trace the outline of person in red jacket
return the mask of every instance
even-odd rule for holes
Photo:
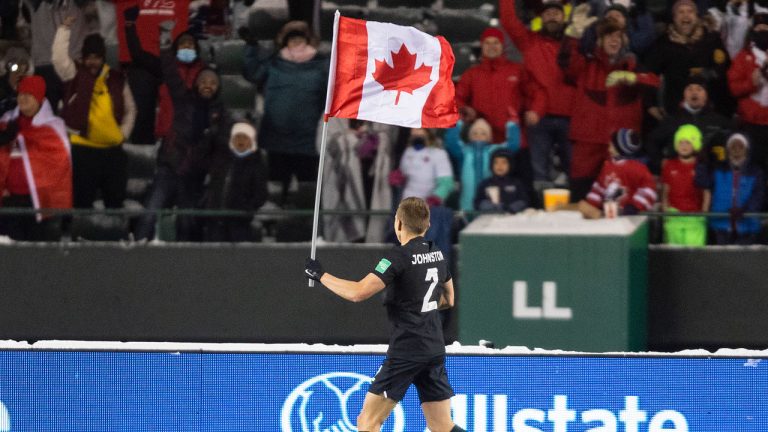
[[[578,51],[578,41],[589,22],[587,4],[582,4],[574,10],[573,22],[567,29],[562,51],[559,60],[566,73],[566,78],[576,83],[577,91],[574,101],[575,108],[572,118],[569,136],[573,144],[573,154],[570,176],[571,198],[576,203],[585,196],[600,170],[601,165],[608,155],[608,145],[613,131],[624,128],[640,131],[643,116],[642,105],[644,87],[659,87],[659,78],[654,74],[637,72],[637,59],[627,50],[628,42],[624,27],[612,19],[602,19],[597,26],[597,46],[593,55],[585,56]]]
[[[3,207],[32,207],[36,209],[67,209],[73,206],[72,181],[72,171],[69,143],[64,121],[54,115],[49,103],[45,98],[46,84],[41,76],[26,76],[18,84],[18,108],[8,112],[0,119],[0,129],[18,131],[8,141],[0,142],[0,193]],[[42,211],[36,215],[13,215],[0,218],[0,233],[17,240],[56,241],[60,238],[60,220]]]
[[[525,59],[524,66],[527,74],[543,88],[545,95],[543,106],[533,106],[526,112],[524,122],[527,127],[528,144],[530,149],[534,180],[537,184],[551,182],[550,174],[552,166],[551,152],[557,151],[561,163],[561,167],[567,174],[569,170],[571,155],[571,145],[568,138],[575,87],[565,82],[563,70],[558,67],[557,59],[564,33],[565,19],[562,3],[558,0],[543,1],[539,14],[542,22],[542,31],[532,31],[521,22],[516,13],[516,0],[499,0],[499,14],[501,23],[515,45],[522,53]]]
[[[752,161],[765,171],[768,167],[768,60],[768,14],[763,13],[753,15],[753,25],[750,36],[750,40],[734,59],[727,73],[728,82],[731,93],[737,99],[738,107],[737,111],[742,123],[742,130],[750,136],[754,145],[752,149]]]
[[[486,29],[480,37],[482,53],[481,62],[465,71],[456,87],[456,99],[458,107],[463,115],[465,122],[469,123],[479,116],[490,122],[493,133],[493,143],[506,142],[506,124],[510,121],[520,124],[520,117],[525,107],[539,106],[542,110],[542,93],[535,82],[529,78],[522,64],[510,61],[504,55],[503,34],[501,30],[492,27]]]

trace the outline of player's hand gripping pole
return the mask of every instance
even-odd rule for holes
[[[316,187],[316,194],[314,206],[313,221],[310,258],[315,259],[316,257],[317,235],[318,231],[320,203],[323,175],[324,161],[326,150],[327,131],[328,121],[328,116],[325,116],[323,124],[319,162],[318,173]],[[308,287],[314,287],[314,280],[310,279],[308,282]]]

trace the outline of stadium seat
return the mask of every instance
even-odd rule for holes
[[[446,9],[480,9],[484,7],[492,9],[495,7],[496,1],[490,0],[443,0],[443,7]]]
[[[393,8],[397,7],[410,8],[426,8],[431,7],[435,0],[378,0],[378,6],[381,8]]]
[[[261,9],[256,9],[249,16],[249,29],[254,37],[259,40],[273,40],[282,27],[288,20],[287,11],[283,14],[276,11]]]
[[[458,80],[463,72],[475,63],[477,60],[479,52],[479,43],[470,43],[466,42],[462,43],[452,44],[455,60],[453,75],[454,80]]]
[[[248,110],[253,109],[256,95],[256,86],[247,81],[240,75],[222,75],[221,78],[222,83],[221,98],[227,108],[237,110]]]
[[[220,74],[224,74],[239,75],[242,70],[245,42],[241,40],[228,40],[214,45],[213,56],[213,62],[215,63]]]
[[[477,41],[481,33],[489,24],[490,18],[484,14],[468,13],[465,11],[457,11],[445,10],[435,16],[439,34],[443,36],[452,43]]]
[[[424,15],[423,11],[418,9],[394,8],[385,9],[379,8],[370,10],[367,19],[373,21],[392,23],[394,24],[411,26],[420,22],[424,19]]]

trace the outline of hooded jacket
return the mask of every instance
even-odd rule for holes
[[[526,189],[520,180],[514,177],[514,160],[513,153],[507,149],[502,148],[494,151],[489,161],[489,168],[491,168],[494,159],[502,157],[508,160],[510,169],[506,176],[498,176],[494,174],[479,183],[476,188],[473,201],[473,208],[476,210],[501,210],[507,212],[516,213],[521,211],[528,207],[530,202]],[[499,191],[499,204],[494,204],[488,192],[490,187],[497,187]]]
[[[764,89],[766,84],[760,87],[755,86],[752,77],[754,72],[759,68],[757,59],[749,42],[746,47],[740,51],[733,61],[727,73],[728,83],[731,93],[737,100],[737,110],[738,114],[744,122],[763,126],[768,125],[768,93]]]
[[[163,140],[158,157],[158,163],[170,166],[179,175],[203,175],[209,168],[212,155],[227,145],[229,139],[230,115],[219,98],[221,86],[217,88],[217,93],[208,100],[200,96],[196,88],[188,88],[178,71],[173,50],[164,50],[161,54],[164,81],[167,86],[174,108],[173,127]]]

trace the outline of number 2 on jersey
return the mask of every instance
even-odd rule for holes
[[[438,305],[437,301],[429,301],[432,295],[434,290],[438,283],[438,270],[435,266],[435,268],[429,268],[427,271],[425,281],[431,281],[429,288],[424,298],[422,307],[421,312],[424,313],[437,309]]]

